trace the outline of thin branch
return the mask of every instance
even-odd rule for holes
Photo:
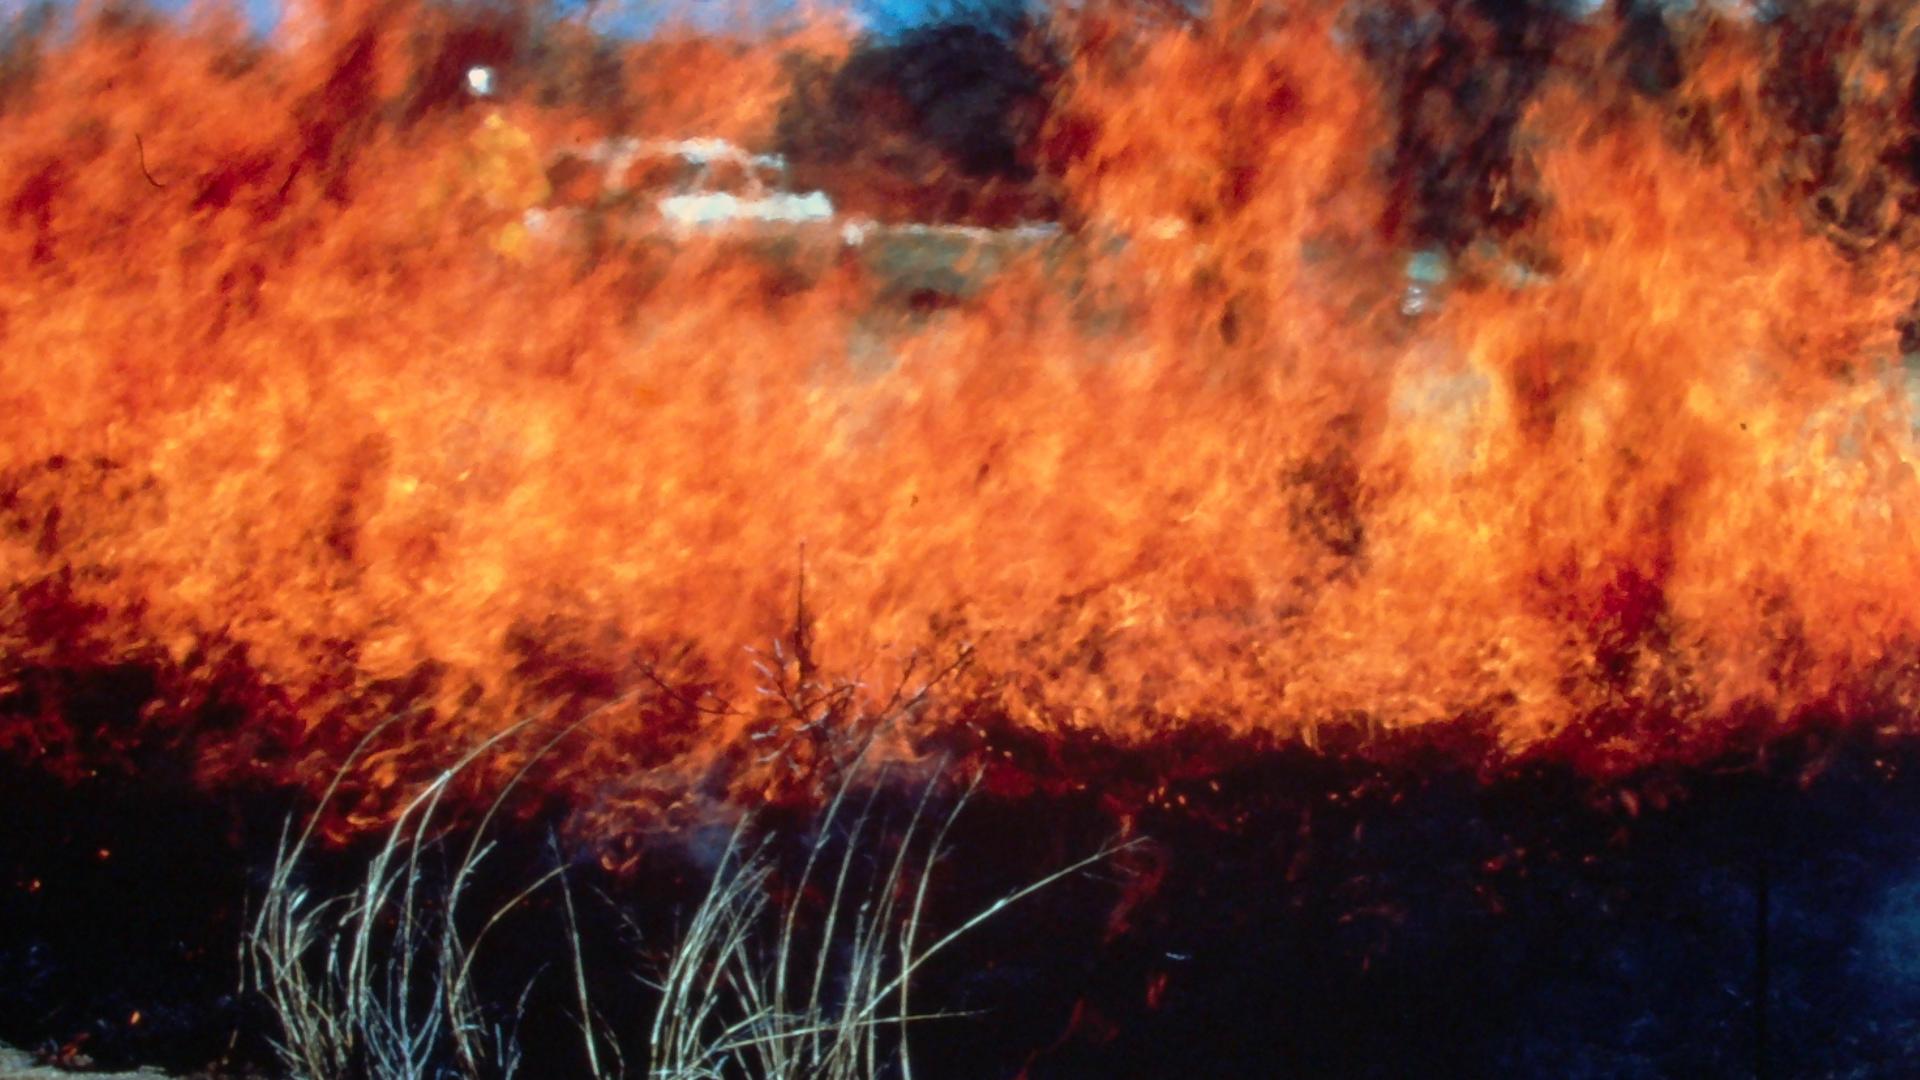
[[[144,152],[143,138],[136,132],[134,136],[141,171],[147,181],[156,189],[165,189],[168,185],[157,180],[148,167]]]

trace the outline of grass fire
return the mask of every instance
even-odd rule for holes
[[[747,5],[714,14],[515,0],[292,0],[272,10],[91,1],[0,12],[0,926],[0,1036],[50,1067],[151,1065],[201,1075],[344,1077],[1905,1076],[1920,1068],[1920,842],[1920,246],[1920,17],[1895,0],[1214,0],[861,9]]]

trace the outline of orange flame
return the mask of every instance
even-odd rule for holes
[[[1384,150],[1404,120],[1340,16],[1240,2],[1197,22],[1082,9],[1049,28],[1065,62],[1043,155],[1060,170],[1074,228],[1012,264],[975,300],[934,314],[892,315],[834,225],[768,242],[605,229],[569,243],[489,244],[522,210],[474,181],[479,110],[431,100],[454,32],[443,11],[400,3],[306,9],[264,47],[214,16],[184,25],[103,12],[36,46],[34,74],[6,91],[0,297],[1,650],[13,674],[90,657],[166,657],[177,673],[140,737],[190,742],[206,782],[254,771],[317,783],[382,716],[405,709],[410,742],[369,764],[371,785],[393,787],[532,710],[608,700],[555,781],[661,799],[759,733],[752,655],[792,628],[797,571],[805,559],[807,655],[772,659],[794,675],[822,657],[869,709],[967,649],[972,662],[912,713],[925,730],[982,707],[1051,732],[1137,738],[1189,722],[1312,739],[1330,725],[1388,729],[1470,716],[1495,726],[1514,753],[1557,744],[1603,767],[1710,749],[1744,727],[1911,715],[1920,575],[1913,432],[1896,340],[1911,267],[1884,190],[1866,242],[1809,216],[1808,145],[1765,81],[1785,62],[1773,32],[1706,11],[1675,24],[1682,84],[1649,96],[1620,73],[1619,26],[1569,27],[1514,135],[1514,177],[1544,208],[1500,242],[1461,252],[1438,314],[1410,314]],[[680,36],[631,46],[621,69],[643,107],[521,98],[502,114],[541,147],[592,134],[719,135],[766,148],[786,49],[845,55],[842,30],[750,46]],[[1914,35],[1894,26],[1862,33],[1837,69],[1844,140],[1817,182],[1884,176],[1872,124],[1902,113],[1891,78]],[[253,674],[239,730],[199,734],[168,729],[243,668]],[[58,757],[84,716],[0,723],[0,742]]]

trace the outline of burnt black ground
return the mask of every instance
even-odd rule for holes
[[[1362,755],[1254,745],[1195,730],[1136,747],[995,736],[986,786],[960,819],[937,888],[934,923],[953,920],[1111,838],[1122,812],[1146,843],[1003,914],[929,970],[915,1004],[977,1013],[918,1029],[918,1077],[1426,1076],[1909,1076],[1920,1064],[1920,744],[1859,734],[1794,740],[1751,754],[1600,781],[1551,762],[1488,769],[1476,736],[1465,729],[1434,732]],[[67,785],[11,762],[0,782],[0,1041],[33,1047],[76,1043],[100,1065],[264,1062],[265,1013],[236,994],[235,947],[244,902],[257,891],[288,800],[270,793],[208,795],[129,779]],[[597,1002],[639,1035],[651,994],[636,977],[696,900],[720,837],[702,833],[652,845],[639,872],[617,880],[574,851]],[[547,974],[523,1020],[530,1069],[556,1078],[580,1073],[566,981]],[[505,988],[565,959],[551,898],[489,947],[491,985]],[[477,896],[501,895],[555,858],[538,817],[504,835],[503,855]],[[310,882],[350,883],[364,851],[320,859]],[[900,783],[880,797],[898,821],[920,789]]]
[[[1155,840],[1157,887],[1103,947],[1070,946],[1052,962],[1006,960],[1049,988],[1032,999],[1081,1002],[1075,1035],[1031,1057],[1027,1076],[1605,1076],[1910,1076],[1920,1069],[1914,1006],[1920,987],[1920,795],[1914,746],[1860,738],[1802,739],[1772,747],[1764,765],[1748,755],[1598,782],[1559,765],[1532,764],[1485,775],[1461,763],[1466,733],[1439,733],[1370,761],[1323,758],[1296,748],[1213,756],[1168,793],[1176,805],[1142,813],[1138,828]],[[984,953],[1035,958],[1063,939],[1026,919],[998,929],[1010,944],[975,943]],[[1005,809],[1010,833],[1050,813],[1037,805]],[[1174,759],[1207,759],[1205,748]]]
[[[271,853],[272,821],[284,816],[291,800],[264,796],[211,798],[187,791],[143,789],[118,778],[70,785],[12,764],[0,769],[0,1041],[38,1051],[69,1048],[104,1066],[156,1065],[184,1070],[226,1057],[239,1031],[263,1031],[264,1015],[248,1008],[237,994],[236,948],[244,905]]]

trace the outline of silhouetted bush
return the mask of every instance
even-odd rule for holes
[[[815,62],[796,65],[794,92],[782,110],[777,131],[778,149],[789,158],[796,187],[826,190],[843,210],[880,219],[999,225],[1053,217],[1058,203],[1047,179],[1035,169],[1031,152],[1045,117],[1049,66],[1026,20],[1011,16],[942,23],[914,29],[895,39],[868,39],[836,70]]]

